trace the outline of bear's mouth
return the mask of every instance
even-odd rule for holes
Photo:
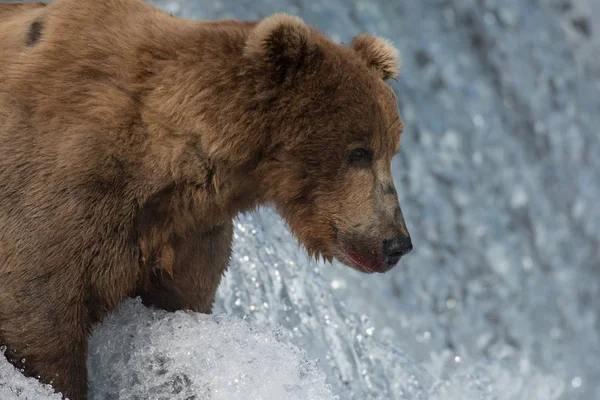
[[[342,263],[360,272],[369,274],[386,272],[391,269],[394,265],[387,265],[382,262],[381,254],[365,245],[368,241],[361,238],[346,234],[342,234],[335,224],[331,223],[335,245],[334,256]]]
[[[368,255],[362,254],[349,248],[342,243],[339,246],[343,254],[341,261],[345,264],[361,272],[371,274],[376,272],[381,273],[385,272],[391,268],[388,268],[380,262],[376,252],[372,252]]]

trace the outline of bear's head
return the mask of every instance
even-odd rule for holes
[[[391,173],[391,162],[399,147],[403,124],[398,115],[396,95],[386,81],[396,75],[398,54],[396,49],[384,39],[366,34],[356,36],[348,47],[336,44],[295,17],[284,14],[276,14],[263,20],[253,27],[244,47],[245,77],[252,82],[256,95],[248,110],[260,110],[269,143],[262,150],[263,162],[259,168],[261,175],[260,184],[266,200],[274,204],[291,229],[311,255],[330,260],[334,258],[362,272],[386,272],[413,248],[399,204]]]

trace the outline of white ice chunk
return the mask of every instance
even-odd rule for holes
[[[0,400],[61,400],[61,396],[55,393],[51,387],[42,384],[34,378],[27,378],[18,370],[9,363],[4,356],[4,349],[1,349],[0,354]]]
[[[231,317],[179,312],[171,313],[146,308],[137,300],[128,300],[118,313],[112,316],[96,329],[90,344],[90,399],[188,399],[192,398],[218,400],[244,399],[251,400],[307,399],[322,400],[335,398],[327,384],[325,375],[314,362],[307,359],[304,352],[295,346],[280,342],[270,331],[252,329],[245,321]]]

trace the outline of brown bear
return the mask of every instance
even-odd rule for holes
[[[386,40],[367,34],[357,35],[347,47],[336,44],[295,17],[279,13],[258,21],[192,21],[176,18],[139,0],[60,0],[50,4],[0,4],[0,344],[7,346],[6,356],[27,374],[37,376],[73,400],[87,398],[86,354],[89,329],[128,296],[141,296],[145,304],[167,309],[210,313],[215,293],[230,258],[233,217],[263,204],[273,204],[308,253],[329,260],[335,259],[366,273],[388,271],[412,248],[391,176],[391,159],[397,151],[403,126],[398,114],[396,97],[386,81],[396,75],[397,52]]]

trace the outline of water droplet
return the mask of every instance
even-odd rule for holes
[[[476,127],[480,128],[484,126],[485,125],[485,121],[482,115],[475,115],[473,118],[473,123]]]
[[[522,261],[523,267],[526,271],[530,271],[533,267],[533,261],[529,256],[525,256]]]
[[[453,298],[448,298],[446,301],[446,307],[449,309],[454,309],[456,306],[456,300]]]
[[[519,208],[524,206],[528,203],[529,199],[527,194],[524,188],[522,187],[518,187],[513,191],[511,201],[511,206],[514,208]]]
[[[342,288],[343,284],[341,281],[337,280],[332,280],[331,283],[331,287],[333,290],[337,290],[341,288]]]

